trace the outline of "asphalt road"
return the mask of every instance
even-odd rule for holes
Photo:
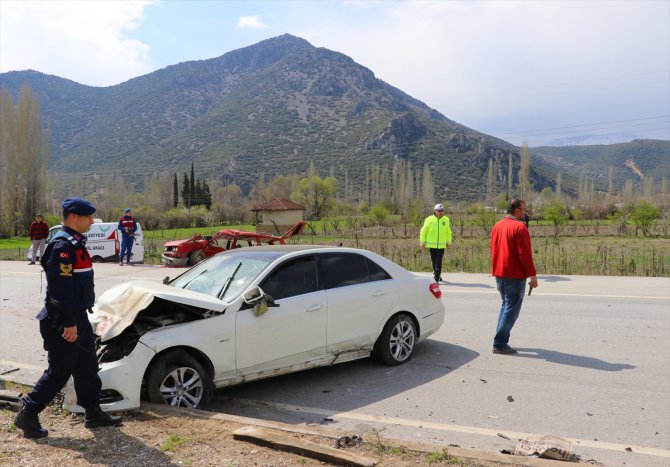
[[[492,277],[482,274],[446,274],[447,284],[442,286],[448,316],[441,330],[417,348],[412,362],[395,368],[382,367],[368,359],[227,388],[218,393],[216,408],[222,412],[298,424],[326,424],[341,431],[372,437],[379,436],[493,451],[515,448],[516,440],[529,434],[550,434],[571,439],[581,460],[594,460],[608,466],[622,465],[667,466],[670,460],[670,279],[575,276],[540,276],[540,287],[526,298],[510,343],[521,351],[517,356],[492,355],[491,342],[497,319],[499,300]],[[33,384],[47,364],[34,317],[42,303],[39,268],[22,262],[0,262],[0,378]],[[113,264],[95,264],[97,293],[126,279],[159,280],[180,270],[149,266],[123,267]]]

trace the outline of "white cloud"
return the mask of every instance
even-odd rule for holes
[[[256,15],[252,15],[250,16],[244,16],[240,17],[237,23],[236,27],[241,29],[245,29],[245,28],[258,30],[259,29],[263,29],[267,27],[262,21],[260,16]]]
[[[408,1],[381,3],[373,14],[365,17],[365,27],[350,28],[348,34],[338,34],[347,19],[332,18],[317,27],[309,26],[304,37],[316,45],[342,52],[374,71],[377,76],[437,109],[451,119],[480,130],[495,129],[501,133],[591,121],[607,121],[616,110],[627,119],[667,113],[668,91],[663,89],[663,80],[667,87],[670,64],[669,3],[646,1],[630,2],[498,1],[494,2]],[[623,99],[628,99],[627,111],[621,111]],[[656,105],[643,105],[655,99]]]
[[[149,59],[149,45],[127,37],[126,33],[137,28],[142,21],[144,9],[148,6],[158,4],[156,0],[118,1],[1,1],[0,71],[35,69],[42,72],[69,78],[84,84],[102,86],[112,85],[151,71]]]

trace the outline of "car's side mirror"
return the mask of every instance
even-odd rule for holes
[[[243,299],[245,304],[253,308],[255,316],[260,316],[265,313],[266,313],[269,307],[278,307],[279,305],[275,303],[273,298],[267,294],[259,287],[255,286],[248,290],[243,295]]]
[[[171,277],[167,276],[163,279],[162,283],[164,284],[168,284],[170,282],[170,278]]]

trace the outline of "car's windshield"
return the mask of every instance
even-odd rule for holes
[[[261,272],[280,255],[276,253],[268,253],[256,254],[252,252],[244,253],[231,252],[214,256],[207,260],[200,263],[174,280],[169,284],[175,287],[195,291],[209,295],[228,301],[234,298],[246,289]]]

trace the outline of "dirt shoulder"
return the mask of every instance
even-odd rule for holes
[[[41,423],[49,432],[49,437],[41,440],[26,440],[12,422],[16,412],[7,408],[0,410],[0,465],[25,466],[152,466],[175,465],[210,466],[267,466],[334,465],[305,456],[233,439],[233,431],[246,426],[267,427],[280,430],[290,436],[332,448],[343,434],[317,427],[299,427],[255,419],[155,405],[146,405],[140,410],[124,413],[123,427],[91,430],[85,428],[82,416],[68,413],[55,404],[48,407],[40,416]],[[403,443],[378,437],[367,437],[362,443],[343,449],[348,453],[374,459],[379,466],[430,466],[441,465],[492,466],[515,465],[546,466],[559,465],[555,462],[456,448],[441,449],[437,447]]]

